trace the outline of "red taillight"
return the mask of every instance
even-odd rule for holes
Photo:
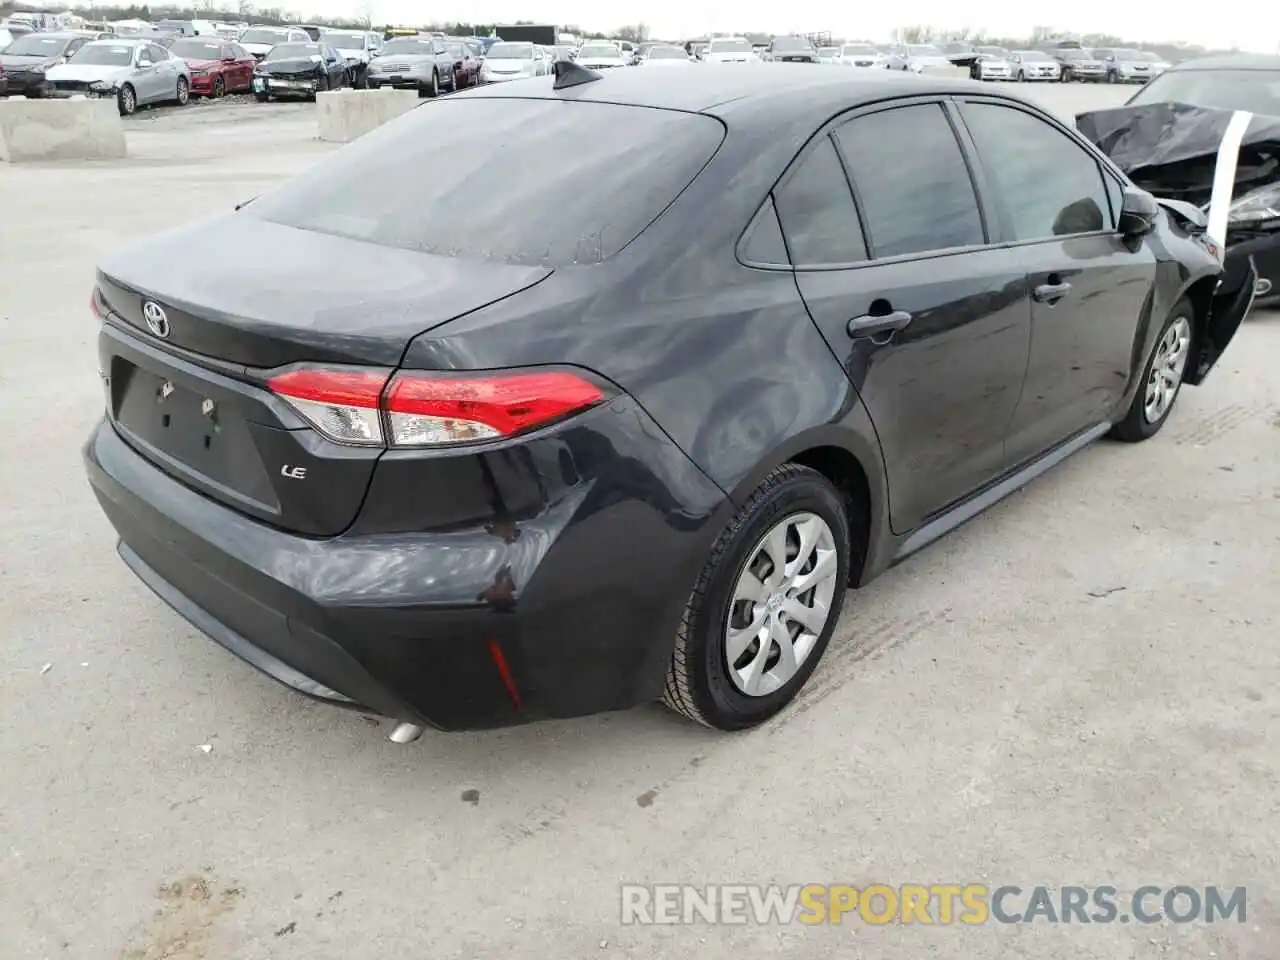
[[[391,372],[383,369],[298,368],[275,376],[268,381],[269,388],[284,399],[322,434],[340,443],[368,446],[380,446],[384,443],[379,404],[380,398]]]
[[[497,439],[531,430],[596,405],[606,398],[603,389],[576,374],[563,371],[517,372],[468,376],[445,375],[421,372],[401,372],[389,380],[392,372],[384,369],[308,368],[291,369],[270,379],[267,385],[324,435],[340,443],[400,447],[438,446]]]
[[[391,426],[390,443],[395,446],[436,445],[499,438],[532,429],[599,403],[605,396],[598,386],[570,372],[553,371],[532,373],[513,373],[480,377],[436,377],[414,373],[399,373],[388,388],[385,404]]]

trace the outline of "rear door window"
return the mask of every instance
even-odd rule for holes
[[[829,137],[823,137],[801,160],[798,166],[775,193],[776,206],[793,264],[797,267],[847,264],[867,260],[867,252],[854,200],[837,152]]]
[[[552,267],[603,262],[627,245],[676,198],[714,154],[724,137],[721,122],[705,115],[584,101],[462,98],[430,102],[366,135],[243,209],[242,214],[298,228],[389,246],[449,256]]]
[[[975,143],[984,168],[1001,198],[1013,240],[1038,240],[1101,231],[1114,227],[1106,185],[1097,159],[1063,132],[1041,118],[1014,107],[991,103],[968,102],[963,105],[963,116]]]
[[[919,104],[858,116],[835,131],[862,206],[873,257],[882,258],[980,245],[986,242],[977,198],[968,168],[949,120],[940,104]]]

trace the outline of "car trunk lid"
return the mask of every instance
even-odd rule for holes
[[[265,386],[271,371],[303,362],[394,369],[413,336],[527,288],[551,275],[549,269],[466,260],[382,247],[232,215],[158,237],[102,264],[95,307],[106,317],[99,343],[100,367],[106,386],[108,417],[121,435],[161,470],[216,500],[285,529],[320,537],[340,533],[355,519],[382,447],[341,445],[326,439]],[[212,261],[187,260],[172,254],[198,235],[201,249],[215,251]]]

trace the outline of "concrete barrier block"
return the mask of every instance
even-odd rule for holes
[[[318,93],[316,99],[319,130],[319,138],[324,141],[344,143],[352,141],[420,104],[417,91],[383,88],[376,90],[357,90],[345,89]]]
[[[0,161],[11,162],[55,160],[119,159],[126,155],[126,143],[122,121],[115,100],[77,97],[66,99],[28,99],[21,97],[0,98]]]
[[[960,67],[952,65],[947,66],[924,66],[922,71],[923,75],[934,78],[945,79],[970,79],[969,67]]]

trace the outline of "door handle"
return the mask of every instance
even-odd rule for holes
[[[1033,299],[1038,302],[1052,304],[1063,298],[1071,288],[1071,283],[1062,282],[1039,285],[1033,290]]]
[[[868,314],[850,319],[847,326],[848,336],[855,338],[868,338],[877,339],[881,342],[887,342],[893,334],[907,326],[913,319],[912,314],[904,311],[893,311],[887,314],[877,315]]]

